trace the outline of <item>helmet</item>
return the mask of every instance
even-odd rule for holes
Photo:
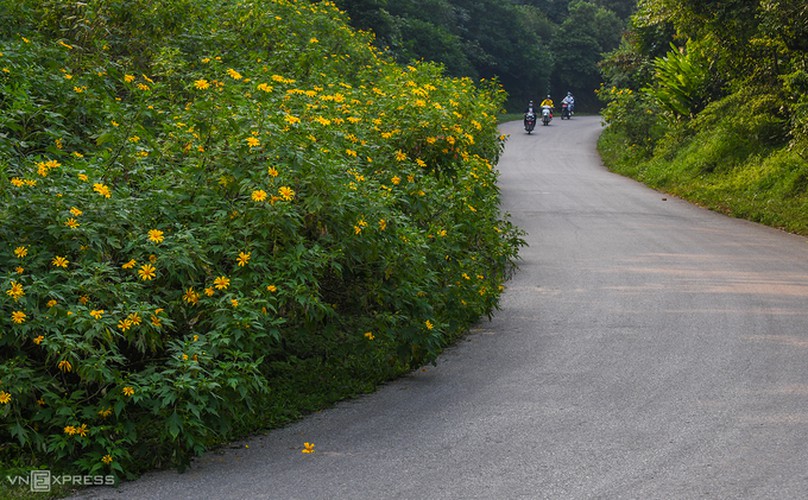
[[[572,94],[572,93],[568,91],[567,94],[569,96],[573,95]]]
[[[547,95],[547,99],[551,99],[551,95]]]

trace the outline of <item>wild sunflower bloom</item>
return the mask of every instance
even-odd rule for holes
[[[127,316],[127,319],[131,321],[132,325],[136,326],[140,324],[142,322],[142,318],[139,313],[135,312],[136,313],[132,313]]]
[[[211,287],[206,287],[204,290],[204,294],[209,297],[213,296],[215,292],[213,288]]]
[[[111,192],[108,186],[105,185],[101,183],[95,183],[93,186],[93,190],[100,195],[106,198],[110,198],[111,196]]]
[[[210,87],[210,83],[205,79],[199,79],[194,82],[194,87],[199,90],[205,90],[209,88]]]
[[[150,264],[145,264],[138,270],[138,274],[142,280],[146,281],[151,280],[156,276],[156,271],[155,267]]]
[[[254,137],[247,137],[245,140],[250,147],[256,147],[260,146],[260,141],[258,138]]]
[[[433,323],[429,320],[427,320],[425,321],[425,325],[427,329],[428,330],[432,330],[434,327]]]
[[[266,287],[266,288],[269,292],[274,293],[278,290],[277,286],[273,284],[271,284]]]
[[[16,257],[21,259],[27,256],[28,252],[28,248],[25,246],[19,246],[14,249],[14,253]]]
[[[44,340],[44,336],[40,335],[32,339],[32,342],[36,345],[40,345],[43,340]]]
[[[296,192],[289,187],[287,186],[283,186],[279,188],[278,192],[281,197],[285,200],[287,201],[291,201],[294,197]]]
[[[132,327],[132,323],[131,320],[127,319],[123,319],[118,322],[117,326],[122,332],[126,332],[127,331]]]
[[[110,408],[107,408],[100,410],[96,413],[102,418],[108,418],[112,413],[112,409]]]
[[[200,297],[198,293],[191,287],[186,290],[183,296],[183,301],[193,305],[197,304]]]
[[[369,331],[364,333],[364,336],[366,339],[371,341],[375,339],[375,337],[372,332]]]
[[[274,167],[270,166],[267,170],[268,175],[272,177],[277,177],[279,174],[278,170]]]
[[[122,391],[125,396],[129,397],[133,396],[135,392],[134,388],[130,386],[127,386],[123,388]]]
[[[57,305],[58,303],[58,301],[54,299],[50,299],[46,304],[48,308],[51,308]]]
[[[72,218],[69,218],[64,222],[65,226],[70,227],[68,228],[74,229],[79,228],[80,224],[75,218],[71,217]]]
[[[124,269],[130,269],[134,268],[136,264],[136,260],[135,259],[131,259],[131,260],[125,263],[121,266]]]
[[[71,207],[70,212],[73,216],[78,217],[82,215],[83,213],[81,210],[74,206],[75,207]]]
[[[311,454],[315,452],[314,447],[315,447],[314,443],[304,442],[304,448],[300,451],[304,454]]]
[[[124,77],[124,81],[127,83],[129,83],[133,82],[136,78],[135,76],[130,74],[126,74]]]
[[[396,153],[395,158],[398,162],[403,161],[407,159],[407,155],[403,152],[400,150],[399,149]]]
[[[89,313],[94,319],[98,320],[102,318],[105,312],[105,310],[93,310]]]
[[[150,241],[158,244],[164,242],[164,232],[160,230],[156,229],[152,229],[148,231],[148,236]]]
[[[261,202],[265,201],[267,197],[267,193],[263,190],[256,190],[251,193],[251,199],[256,202]]]
[[[112,456],[108,454],[106,455],[104,455],[101,460],[104,464],[109,465],[113,460]]]
[[[12,398],[10,393],[4,391],[0,391],[0,404],[9,404]]]
[[[67,373],[72,371],[72,366],[70,362],[66,360],[61,360],[57,366],[60,371]]]
[[[251,257],[251,252],[240,252],[237,261],[239,267],[243,267],[246,266],[249,261]]]
[[[13,311],[11,317],[13,323],[20,324],[24,323],[26,321],[27,315],[22,311]]]
[[[230,283],[230,279],[224,276],[220,276],[214,279],[214,287],[219,290],[223,290],[227,289]]]
[[[230,67],[227,71],[228,75],[235,80],[239,80],[243,78],[243,76],[237,71],[231,68]]]
[[[13,280],[12,280],[10,289],[6,291],[6,294],[10,296],[15,302],[19,300],[25,293],[23,288],[21,284]]]
[[[239,306],[239,302],[238,299],[231,299],[231,304],[233,308],[237,308]]]
[[[72,426],[69,425],[69,426],[64,427],[63,431],[65,435],[66,434],[71,436],[76,434],[77,430],[76,427]]]
[[[87,425],[83,423],[81,426],[76,428],[76,434],[81,436],[82,437],[86,437],[88,432],[88,430]]]

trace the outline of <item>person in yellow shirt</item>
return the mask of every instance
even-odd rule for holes
[[[553,114],[554,102],[549,94],[540,104],[540,107],[550,106],[550,117],[552,118]]]

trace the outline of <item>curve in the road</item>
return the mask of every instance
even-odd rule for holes
[[[295,424],[203,456],[188,473],[156,472],[113,490],[85,490],[83,498],[473,499],[560,498],[808,498],[808,245],[805,239],[704,211],[604,170],[594,147],[601,128],[598,117],[575,117],[526,134],[517,121],[501,127],[511,137],[500,165],[504,207],[529,235],[520,270],[509,285],[494,321],[480,323],[466,339],[445,353],[435,367],[424,368],[369,395],[311,416]],[[300,453],[304,441],[316,444],[315,454]]]

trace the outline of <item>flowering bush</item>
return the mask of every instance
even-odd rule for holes
[[[434,359],[448,339],[494,308],[521,241],[520,232],[499,214],[495,164],[502,147],[494,119],[504,98],[496,85],[447,78],[432,64],[397,67],[371,48],[369,35],[352,32],[334,4],[284,0],[253,2],[138,2],[4,2],[0,14],[0,249],[0,442],[6,443],[0,456],[24,449],[55,465],[76,465],[84,472],[123,475],[161,463],[182,464],[211,445],[254,428],[257,414],[271,408],[273,372],[283,363],[302,358],[349,358],[360,354],[382,363],[414,366]]]

